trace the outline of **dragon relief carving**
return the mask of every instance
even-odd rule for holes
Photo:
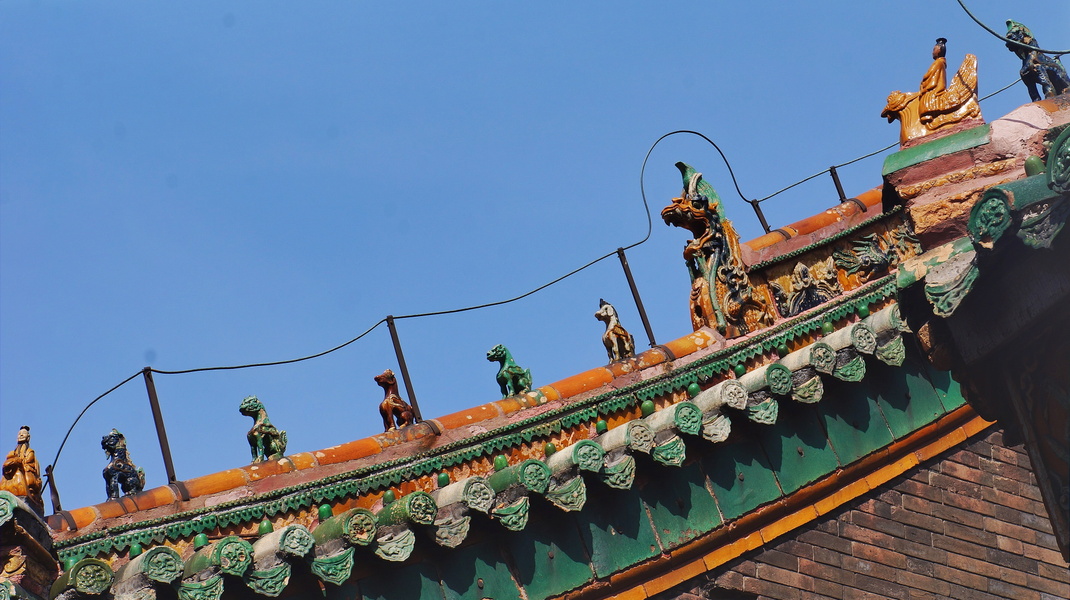
[[[690,302],[692,326],[696,330],[705,327],[715,328],[729,338],[742,336],[759,328],[772,325],[774,321],[766,295],[752,286],[740,258],[739,236],[724,215],[722,205],[716,192],[693,167],[679,161],[676,166],[681,171],[684,187],[682,196],[672,200],[672,204],[662,210],[661,215],[666,224],[689,230],[695,237],[685,245],[683,253],[692,283]]]
[[[862,281],[868,281],[887,273],[905,259],[921,253],[921,245],[906,222],[882,234],[872,233],[854,241],[850,249],[840,250],[833,253],[836,266],[849,275],[858,274]]]
[[[841,287],[837,280],[834,259],[830,257],[809,267],[801,262],[797,263],[790,276],[789,290],[771,281],[770,287],[776,300],[778,310],[783,317],[791,317],[827,302],[840,293]]]

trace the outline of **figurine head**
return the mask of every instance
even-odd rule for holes
[[[125,436],[118,431],[117,429],[113,428],[110,433],[102,437],[101,446],[108,457],[113,457],[118,450],[126,448],[126,443]]]
[[[264,409],[263,405],[256,396],[249,396],[244,399],[240,405],[239,412],[243,415],[252,417],[255,419],[260,410]]]
[[[603,299],[600,299],[600,308],[594,315],[599,321],[608,322],[617,315],[614,307]]]
[[[492,349],[487,352],[487,360],[492,362],[497,361],[503,361],[506,357],[507,351],[504,345],[498,344],[493,347]]]
[[[23,425],[19,430],[17,437],[17,444],[28,444],[30,440],[30,430],[29,426]]]
[[[392,370],[388,369],[373,378],[377,384],[385,389],[397,384],[396,383],[396,377]]]
[[[944,57],[946,54],[946,45],[947,39],[942,37],[936,39],[935,46],[934,46],[932,55],[934,60],[940,58]]]

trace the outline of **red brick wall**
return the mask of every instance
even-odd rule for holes
[[[1059,552],[1027,455],[1021,447],[1004,448],[1002,432],[995,429],[892,481],[880,489],[771,544],[656,596],[657,600],[710,598],[715,600],[774,599],[795,600],[824,599],[926,599],[931,598],[1045,600],[1070,598],[1070,570]]]

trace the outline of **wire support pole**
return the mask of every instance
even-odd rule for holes
[[[836,188],[839,200],[841,203],[847,200],[845,193],[838,174],[836,166],[831,166],[828,170],[832,178]]]
[[[409,373],[400,342],[394,322],[395,319],[393,315],[389,315],[385,318],[389,330],[397,359],[410,404],[418,421],[423,421],[422,416],[414,390],[410,378]]]
[[[770,233],[771,229],[760,206],[761,200],[746,200],[752,207],[765,233]]]
[[[654,347],[656,343],[652,328],[636,285],[626,256],[624,248],[618,248],[616,252],[620,261],[629,285],[633,298],[642,321],[648,338],[650,347]]]
[[[158,438],[163,458],[165,468],[169,484],[174,483],[178,481],[174,467],[170,450],[163,417],[150,367],[146,367],[142,372],[144,378]]]

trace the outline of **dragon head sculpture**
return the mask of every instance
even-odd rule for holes
[[[260,411],[264,409],[264,405],[258,399],[256,396],[249,396],[243,400],[239,407],[239,412],[243,415],[252,417],[255,419]]]
[[[665,224],[688,229],[695,237],[686,244],[684,251],[685,260],[692,260],[707,246],[712,242],[717,243],[722,236],[723,218],[720,200],[716,192],[694,168],[679,161],[676,165],[680,171],[686,183],[681,196],[673,199],[671,204],[662,210],[661,216]]]

